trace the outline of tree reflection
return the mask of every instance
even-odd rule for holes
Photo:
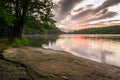
[[[31,46],[34,47],[42,47],[42,45],[49,45],[47,44],[51,43],[53,44],[55,41],[56,43],[56,41],[59,37],[59,35],[36,35],[38,36],[34,35],[30,35],[32,36],[27,36],[27,37],[31,42]]]

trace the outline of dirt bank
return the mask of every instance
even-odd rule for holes
[[[109,65],[102,64],[89,60],[78,57],[66,52],[60,51],[51,50],[47,49],[37,48],[27,47],[23,47],[25,48],[18,48],[8,49],[3,52],[2,55],[4,59],[3,62],[0,63],[0,65],[4,63],[9,62],[10,65],[8,66],[13,66],[14,64],[14,68],[12,69],[10,68],[11,72],[13,70],[17,72],[17,71],[19,72],[20,71],[20,75],[22,75],[22,78],[10,79],[1,79],[4,80],[40,80],[120,80],[120,69],[116,67],[113,67]],[[22,67],[22,71],[19,70],[21,70],[21,66]],[[15,67],[16,70],[14,70]],[[18,65],[20,66],[15,66]],[[15,76],[14,73],[13,75]],[[8,69],[7,67],[6,69]]]

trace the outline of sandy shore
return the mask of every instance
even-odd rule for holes
[[[120,68],[114,67],[109,65],[98,63],[94,61],[89,60],[78,57],[66,52],[40,48],[26,47],[22,48],[18,48],[8,49],[6,50],[2,53],[0,53],[0,80],[120,80]]]

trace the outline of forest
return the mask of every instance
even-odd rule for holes
[[[102,27],[96,28],[91,28],[83,29],[76,31],[70,33],[74,34],[120,34],[120,26],[119,25],[115,25],[115,26]]]
[[[21,38],[23,34],[40,34],[59,33],[61,32],[55,25],[56,20],[55,22],[53,19],[54,16],[52,12],[53,8],[53,4],[54,5],[52,1],[50,0],[0,0],[0,37],[4,37],[17,38]]]

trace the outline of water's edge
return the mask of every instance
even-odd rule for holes
[[[2,77],[0,76],[0,79],[3,80],[7,80],[7,78],[12,78],[9,80],[40,80],[38,79],[45,80],[54,80],[58,79],[63,80],[71,79],[78,80],[79,77],[79,80],[86,80],[87,78],[96,79],[94,78],[105,79],[120,79],[120,77],[118,74],[118,73],[120,74],[120,68],[116,67],[113,67],[109,65],[102,64],[89,60],[83,59],[65,52],[61,51],[50,50],[46,49],[42,49],[29,47],[30,48],[20,48],[8,49],[6,54],[6,50],[5,49],[5,53],[0,53],[0,65],[5,65],[1,67],[0,68],[1,71],[5,71],[5,70],[1,68],[3,68],[9,65],[10,66],[5,69],[10,71],[7,74],[8,75],[7,77],[5,76],[6,74],[1,74],[5,72],[0,72],[0,74]],[[20,54],[19,51],[19,50],[23,52],[23,54],[21,53],[22,54],[18,56],[13,56],[16,57],[17,58],[12,59],[11,54],[12,56],[11,51],[13,51],[14,55],[16,54]],[[37,68],[39,67],[34,67],[34,65],[39,65],[40,71]],[[24,54],[28,55],[27,51],[28,52],[30,52],[28,57],[24,55]],[[20,60],[18,59],[20,57],[21,58],[21,56],[25,56],[21,59]],[[35,64],[34,60],[39,60],[39,62],[36,62]],[[76,69],[74,73],[73,71],[74,67]],[[33,62],[31,65],[31,57]],[[47,65],[47,64],[50,63],[49,65],[49,69]],[[45,68],[47,68],[48,73],[47,73]],[[105,72],[104,68],[108,69]],[[85,77],[89,74],[90,77]],[[59,73],[60,70],[60,72],[62,71],[64,72],[63,73]],[[16,74],[15,76],[14,72],[18,72]],[[58,64],[62,65],[61,66],[60,68]],[[62,70],[61,67],[64,67],[64,69]],[[75,72],[77,76],[74,76],[74,75]],[[66,63],[61,63],[61,62],[65,62]],[[32,55],[36,53],[36,55]],[[13,59],[17,59],[19,60],[15,60]],[[93,65],[92,67],[89,65]],[[81,69],[83,70],[81,73]],[[73,76],[69,76],[69,75],[73,75]],[[51,67],[54,66],[54,68]],[[27,64],[26,62],[27,59]],[[55,72],[52,71],[54,70]],[[79,76],[82,75],[84,76]],[[62,57],[62,61],[61,59]],[[51,62],[52,60],[52,64]],[[29,63],[30,61],[30,65]],[[65,71],[66,73],[64,73]],[[22,60],[24,61],[21,61]],[[49,63],[46,63],[47,62]],[[42,64],[43,63],[45,64]],[[43,66],[45,67],[42,67]],[[67,68],[67,71],[66,70]],[[68,71],[68,74],[67,72]],[[85,73],[82,73],[83,72]]]

